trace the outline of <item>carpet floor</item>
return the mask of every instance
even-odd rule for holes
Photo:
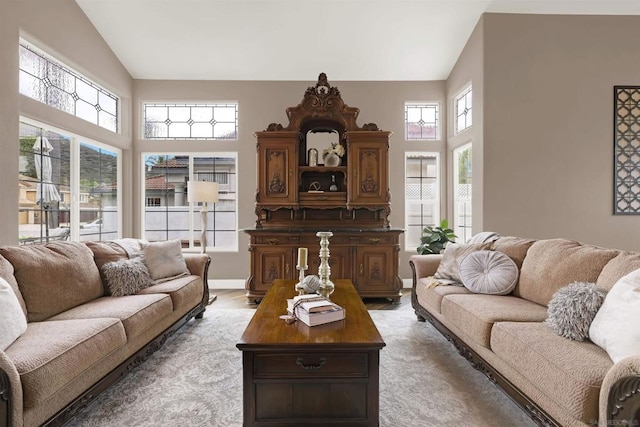
[[[253,310],[216,309],[214,305],[209,307],[203,320],[191,321],[179,331],[157,352],[105,392],[67,425],[74,426],[207,426],[234,427],[242,425],[242,370],[241,353],[235,345],[253,314]],[[499,426],[536,426],[510,399],[470,365],[430,324],[418,322],[409,304],[398,310],[371,310],[370,314],[387,345],[381,350],[380,383],[380,426],[387,427],[471,426],[476,427]]]

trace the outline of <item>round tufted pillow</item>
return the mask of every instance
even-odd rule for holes
[[[496,251],[483,250],[471,253],[464,258],[460,264],[460,274],[463,285],[472,292],[476,293],[496,295],[504,295],[509,293],[516,287],[518,278],[518,269],[513,260],[503,253]]]

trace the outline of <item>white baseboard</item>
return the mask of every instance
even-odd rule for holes
[[[208,285],[210,289],[245,289],[245,279],[214,279],[216,280],[208,279]]]
[[[210,289],[245,289],[245,279],[209,279],[208,284]],[[404,289],[405,288],[412,288],[412,279],[402,279]]]

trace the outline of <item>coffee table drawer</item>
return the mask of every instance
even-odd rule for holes
[[[254,378],[299,378],[322,377],[339,377],[344,378],[367,377],[369,368],[368,353],[304,353],[257,354],[254,357]]]

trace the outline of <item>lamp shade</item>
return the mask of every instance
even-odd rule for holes
[[[187,189],[187,196],[188,202],[214,202],[214,203],[218,201],[218,191],[219,187],[217,182],[199,181],[189,181]]]

